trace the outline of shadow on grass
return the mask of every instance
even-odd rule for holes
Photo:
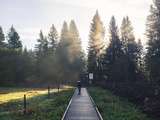
[[[23,100],[14,100],[0,105],[0,120],[37,120],[59,120],[62,116],[67,106],[71,96],[72,96],[74,90],[72,89],[66,89],[68,90],[61,91],[58,93],[51,93],[49,98],[48,99],[48,94],[38,95],[31,98],[27,99],[27,112],[25,116],[23,113]]]
[[[135,105],[127,100],[127,99],[113,95],[112,92],[108,91],[108,90],[97,87],[90,87],[88,90],[97,105],[100,112],[104,120],[153,120],[153,119],[149,117],[145,114]]]

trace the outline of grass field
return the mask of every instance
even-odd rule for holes
[[[150,118],[136,107],[135,105],[127,101],[126,99],[118,97],[114,95],[110,92],[104,89],[96,87],[92,87],[88,89],[89,92],[92,97],[97,105],[98,108],[104,120],[154,120]]]
[[[57,93],[57,89],[51,89],[51,94],[49,99],[47,93],[48,92],[47,89],[41,89],[21,88],[0,88],[0,120],[60,120],[64,112],[73,93],[73,88],[67,88],[61,89],[59,93]],[[27,98],[27,112],[25,116],[23,113],[23,95],[26,94]]]

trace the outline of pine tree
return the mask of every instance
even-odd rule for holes
[[[137,63],[139,68],[143,71],[144,71],[144,66],[143,53],[143,47],[141,39],[138,39],[138,41],[137,46],[138,44],[137,51],[138,51],[137,58]]]
[[[21,49],[22,48],[22,44],[20,40],[19,34],[18,34],[13,26],[10,28],[10,30],[8,34],[8,47],[11,49]]]
[[[123,70],[120,68],[122,68],[123,60],[123,55],[122,44],[119,38],[118,30],[118,26],[117,28],[115,17],[113,16],[111,19],[109,27],[109,35],[110,35],[109,37],[110,41],[109,45],[106,49],[106,52],[103,59],[103,66],[104,70],[103,73],[105,77],[106,75],[106,83],[107,81],[106,85],[111,86],[109,87],[115,88],[116,84],[116,82],[120,81],[120,79],[122,79],[123,74]]]
[[[55,51],[57,46],[58,40],[58,33],[54,25],[55,24],[53,24],[50,29],[50,31],[48,35],[49,47],[52,51]]]
[[[122,44],[119,37],[119,32],[118,34],[119,30],[118,32],[118,26],[116,25],[116,21],[114,15],[111,19],[109,28],[110,38],[110,44],[108,48],[109,52],[111,49],[111,54],[110,52],[111,56],[111,62],[113,62],[114,63],[116,59],[120,56],[121,56],[122,52]]]
[[[36,44],[36,61],[37,71],[37,75],[38,79],[43,80],[47,79],[46,78],[46,76],[45,71],[47,70],[46,65],[46,60],[49,54],[48,43],[47,39],[43,34],[42,30],[40,30],[39,37],[39,39],[37,39],[38,44]]]
[[[63,69],[63,75],[61,75],[65,78],[61,78],[65,80],[64,82],[66,82],[66,80],[72,80],[72,82],[76,80],[78,80],[78,78],[82,68],[82,51],[80,39],[78,30],[74,21],[72,20],[69,27],[68,26],[66,22],[64,22],[61,32],[60,42],[59,43],[57,48],[57,52],[56,52],[58,60],[59,60],[60,68]]]
[[[61,61],[62,59],[62,63],[64,59],[65,62],[68,62],[68,53],[69,39],[69,32],[67,23],[64,21],[63,26],[61,32],[60,40],[57,47],[56,53],[58,56]]]
[[[150,6],[150,13],[148,17],[147,16],[146,32],[146,36],[148,40],[147,47],[147,52],[145,57],[146,69],[147,77],[150,79],[148,80],[150,84],[149,84],[150,89],[146,90],[148,94],[149,98],[148,105],[146,104],[145,108],[152,110],[151,112],[158,116],[159,116],[158,110],[160,109],[160,105],[159,103],[160,99],[159,95],[160,95],[160,59],[160,4],[159,0],[154,0],[154,4]],[[151,90],[152,90],[151,94],[149,94]],[[152,104],[153,102],[154,104],[154,105]]]
[[[8,47],[10,49],[1,49],[0,52],[0,58],[1,56],[0,65],[1,63],[0,68],[1,74],[0,76],[2,80],[3,78],[4,83],[5,83],[9,82],[10,84],[15,83],[13,84],[18,84],[24,80],[24,78],[21,71],[23,70],[22,63],[23,65],[22,56],[22,44],[20,40],[20,38],[14,27],[12,26],[10,29],[10,30],[7,37],[8,37],[8,45],[7,47],[5,43],[4,41],[5,39],[4,34],[1,27],[0,28],[0,48],[6,48]]]
[[[3,32],[1,25],[0,27],[0,48],[2,48],[6,47],[6,45],[4,41],[5,41],[5,36]]]
[[[71,53],[69,53],[73,56],[72,57],[78,58],[81,54],[82,50],[80,36],[79,38],[79,33],[76,25],[74,21],[75,20],[71,20],[69,28],[69,35],[71,44],[70,49]]]
[[[121,30],[121,38],[123,46],[124,52],[127,53],[130,51],[128,47],[129,47],[129,44],[135,44],[135,39],[133,31],[133,28],[131,24],[131,20],[130,22],[128,15],[127,17],[124,17],[122,21]]]
[[[78,29],[74,21],[75,20],[71,20],[69,28],[69,33],[70,43],[71,41],[70,45],[69,50],[70,61],[73,61],[72,64],[73,71],[75,71],[78,77],[82,71],[84,67],[84,56],[82,51],[81,40],[80,38]]]
[[[160,68],[159,70],[160,62],[160,26],[159,28],[160,24],[160,4],[158,0],[155,0],[154,3],[155,4],[151,6],[150,10],[150,14],[147,18],[147,22],[146,35],[148,39],[148,44],[146,58],[146,65],[147,69],[149,72],[150,79],[152,83],[160,86]]]
[[[37,56],[42,57],[46,56],[48,53],[48,43],[47,39],[43,34],[42,30],[40,30],[39,37],[39,39],[37,39],[38,44],[36,46]]]
[[[68,39],[69,29],[66,21],[64,21],[63,26],[61,31],[60,42],[64,42],[64,43],[68,41],[65,39]]]
[[[98,13],[98,11],[96,11],[96,13],[93,18],[92,21],[90,30],[89,39],[88,56],[88,72],[94,73],[94,77],[96,81],[97,80],[99,75],[102,68],[101,67],[101,56],[103,52],[104,48],[104,40],[105,32],[103,24]]]
[[[33,82],[30,80],[33,80],[35,76],[35,67],[36,69],[35,63],[35,59],[34,54],[30,49],[30,51],[25,47],[22,52],[21,56],[19,57],[21,58],[20,61],[21,70],[19,72],[19,78],[20,76],[19,80],[20,78],[21,82],[25,83],[23,82],[30,82],[28,81]]]
[[[136,74],[138,62],[139,53],[137,52],[140,52],[138,47],[139,47],[135,40],[133,29],[131,22],[129,19],[128,15],[127,17],[124,17],[122,21],[121,30],[121,37],[123,49],[126,59],[127,60],[125,65],[126,65],[127,70],[126,71],[126,77],[127,81],[135,81],[136,79]]]
[[[61,32],[60,40],[58,44],[58,46],[56,52],[56,58],[58,59],[58,63],[56,63],[60,66],[57,68],[57,72],[58,71],[62,74],[57,76],[57,77],[59,81],[58,80],[58,84],[60,82],[68,82],[65,80],[72,80],[72,77],[70,77],[74,74],[71,75],[72,70],[71,69],[71,65],[69,53],[69,49],[71,42],[70,43],[69,30],[68,25],[67,25],[66,21],[64,21]],[[70,71],[69,69],[70,67]]]

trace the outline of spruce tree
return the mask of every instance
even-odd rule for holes
[[[146,67],[146,71],[150,87],[149,89],[146,89],[147,93],[148,93],[149,99],[146,105],[145,104],[146,109],[151,109],[148,111],[152,110],[152,113],[155,113],[155,115],[159,116],[158,110],[160,109],[160,105],[159,103],[160,99],[159,95],[160,95],[160,59],[160,4],[159,0],[154,0],[154,4],[150,6],[150,13],[147,18],[146,29],[146,36],[148,41],[147,46],[147,52],[145,58]],[[154,106],[153,104],[154,102]]]
[[[139,53],[137,52],[140,52],[138,47],[139,47],[135,40],[135,38],[132,25],[130,20],[129,19],[128,15],[127,17],[124,17],[122,21],[121,30],[121,37],[123,49],[126,59],[127,60],[125,65],[127,69],[126,72],[126,80],[129,81],[135,81],[136,79],[136,74],[138,62]]]
[[[109,61],[114,63],[117,58],[119,58],[120,55],[121,57],[122,52],[122,44],[120,40],[119,35],[118,26],[116,25],[116,21],[114,15],[111,19],[109,29],[110,39],[110,43],[108,48],[109,52],[111,49],[111,53],[108,54],[111,54],[111,61]]]
[[[22,47],[22,43],[21,43],[19,35],[13,26],[10,28],[10,30],[8,34],[8,48],[13,49],[21,49]]]
[[[144,72],[144,62],[143,57],[144,59],[143,54],[144,56],[143,51],[143,47],[141,39],[138,39],[138,41],[137,46],[138,44],[137,51],[138,51],[137,54],[138,52],[137,57],[137,64],[138,66],[141,70],[142,71]]]
[[[64,43],[67,42],[69,31],[68,25],[66,21],[64,21],[61,32],[60,41],[61,42],[63,43],[64,41]]]
[[[37,56],[39,57],[43,57],[47,55],[48,53],[48,43],[47,39],[43,34],[42,30],[40,30],[39,37],[39,39],[37,39],[38,44],[36,44],[36,48]]]
[[[36,44],[36,59],[37,69],[37,73],[38,79],[43,80],[47,79],[46,78],[46,74],[45,72],[47,71],[46,60],[49,54],[48,43],[47,39],[44,35],[42,31],[43,30],[40,30],[39,37],[39,39],[37,39],[38,44]]]
[[[69,62],[68,59],[68,49],[67,51],[69,44],[69,32],[67,23],[64,21],[63,26],[61,32],[60,40],[57,47],[56,53],[58,56],[61,61],[62,59],[62,63],[64,59],[65,62]]]
[[[71,43],[69,49],[69,51],[70,61],[74,61],[72,63],[73,72],[74,70],[76,75],[77,73],[78,78],[79,76],[82,71],[84,67],[84,55],[82,50],[81,41],[78,29],[74,21],[75,20],[71,20],[69,28],[69,38]]]
[[[101,56],[103,52],[104,48],[104,42],[105,30],[102,22],[99,15],[98,11],[96,11],[96,13],[93,18],[92,21],[90,29],[89,39],[88,54],[88,72],[94,73],[94,80],[97,80],[98,79],[100,75],[100,71],[102,70],[101,65],[102,64],[101,61]]]
[[[69,35],[71,44],[70,49],[72,52],[71,54],[70,52],[71,55],[75,57],[75,58],[80,56],[82,51],[81,42],[81,40],[79,36],[79,32],[75,23],[74,20],[71,20],[69,28]]]
[[[4,41],[5,41],[5,36],[3,32],[1,25],[0,27],[0,48],[2,48],[6,47],[6,45]]]
[[[120,40],[118,30],[118,26],[116,25],[116,21],[114,15],[111,19],[109,27],[109,38],[110,42],[108,47],[106,48],[106,52],[103,59],[103,65],[104,69],[103,73],[106,77],[106,83],[107,81],[106,85],[113,89],[115,88],[116,84],[116,82],[120,81],[122,79],[123,73],[123,69],[120,68],[122,68],[123,60],[123,55],[122,44]]]
[[[128,15],[127,17],[124,17],[122,21],[121,30],[121,38],[123,46],[124,51],[126,54],[130,51],[128,47],[129,47],[129,44],[135,44],[135,39],[133,31],[133,28],[131,24],[131,20],[130,22]]]
[[[58,80],[58,83],[64,81],[62,82],[66,82],[66,80],[70,80],[72,79],[71,76],[71,69],[69,70],[71,63],[70,64],[69,51],[68,51],[70,44],[69,33],[69,29],[67,24],[66,21],[64,21],[61,32],[60,40],[57,47],[56,54],[56,58],[58,59],[57,64],[60,66],[57,68],[57,72],[58,71],[62,74],[57,76]]]
[[[160,4],[158,0],[155,0],[154,3],[155,4],[150,7],[150,14],[147,18],[147,22],[146,35],[148,40],[148,44],[146,58],[146,65],[147,69],[149,72],[150,79],[151,83],[157,85],[155,86],[160,86],[160,68],[159,70],[160,62],[160,26],[159,28],[160,24]]]
[[[57,52],[56,52],[59,62],[59,63],[61,67],[59,68],[63,69],[63,75],[61,75],[66,77],[62,79],[66,80],[64,82],[67,80],[71,80],[72,82],[79,79],[79,75],[83,67],[82,57],[82,52],[81,43],[78,30],[76,25],[74,21],[72,20],[69,26],[69,28],[66,22],[64,22],[61,32],[60,40],[57,48]]]
[[[58,33],[54,25],[55,24],[53,24],[50,29],[50,31],[48,35],[49,47],[52,51],[55,51],[57,46],[58,40]]]

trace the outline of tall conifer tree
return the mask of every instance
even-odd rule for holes
[[[119,35],[118,26],[116,25],[116,21],[114,15],[111,19],[109,27],[109,38],[110,42],[108,47],[106,48],[106,52],[104,56],[103,63],[104,70],[103,72],[106,77],[107,75],[106,82],[107,82],[106,85],[111,85],[109,86],[115,88],[116,82],[118,82],[122,77],[122,68],[121,70],[123,52],[122,48],[122,44],[120,40]],[[110,81],[111,84],[107,83]]]
[[[19,35],[13,26],[10,28],[10,30],[8,34],[8,47],[11,49],[19,49],[20,48],[21,50],[22,46],[22,43],[21,43]]]
[[[150,79],[152,82],[152,83],[157,85],[160,86],[160,68],[159,70],[160,62],[160,26],[159,28],[160,24],[160,4],[159,0],[154,0],[154,6],[153,4],[150,8],[150,14],[147,18],[147,22],[146,35],[148,39],[148,44],[146,58],[146,65],[147,69],[149,72]]]
[[[54,25],[55,24],[53,24],[50,29],[50,31],[48,35],[49,47],[52,51],[55,51],[57,46],[58,40],[58,33]]]
[[[121,30],[121,37],[123,49],[126,59],[126,63],[123,65],[126,66],[126,80],[129,81],[135,81],[136,79],[136,71],[138,71],[137,68],[138,62],[138,58],[140,54],[139,55],[140,50],[139,52],[139,47],[135,40],[135,38],[132,25],[130,20],[129,19],[128,15],[127,17],[124,17],[122,21]]]
[[[89,39],[88,56],[88,72],[90,72],[94,73],[94,77],[96,81],[97,80],[99,75],[102,68],[101,67],[101,56],[103,52],[104,48],[104,44],[105,30],[102,22],[99,15],[98,11],[96,11],[96,13],[93,18],[92,21],[90,29]]]
[[[0,48],[2,48],[6,47],[6,43],[4,42],[5,40],[5,36],[3,32],[1,25],[0,27]]]

